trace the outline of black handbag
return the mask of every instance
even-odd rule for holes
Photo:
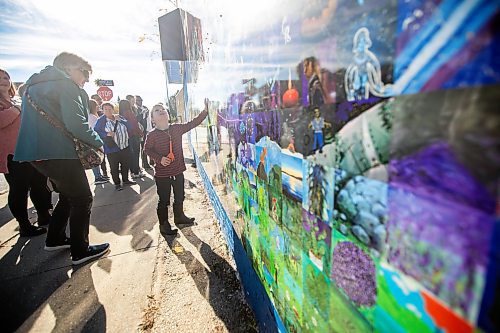
[[[43,118],[53,126],[57,128],[67,137],[74,143],[75,150],[84,169],[91,169],[95,167],[100,166],[104,158],[104,154],[103,149],[97,148],[78,139],[73,136],[58,119],[54,118],[50,116],[39,106],[32,100],[29,94],[29,87],[25,93],[26,97],[28,101]]]

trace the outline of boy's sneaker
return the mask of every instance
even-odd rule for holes
[[[69,238],[65,238],[62,242],[54,243],[48,243],[46,242],[44,249],[44,250],[49,251],[55,251],[63,249],[69,249],[70,247],[70,240]]]
[[[86,252],[84,254],[75,256],[72,255],[72,264],[75,265],[83,264],[84,263],[100,257],[107,253],[109,250],[109,243],[103,243],[105,244],[93,245],[89,245]]]
[[[94,184],[97,185],[108,183],[109,181],[103,177],[98,177],[100,178],[96,178]]]
[[[115,190],[119,191],[123,190],[123,189],[122,185],[118,184],[116,185],[115,186]]]
[[[123,181],[123,184],[126,185],[137,185],[137,182],[129,180],[125,180],[127,181]]]
[[[110,178],[108,175],[104,175],[101,177],[107,180],[111,179]]]

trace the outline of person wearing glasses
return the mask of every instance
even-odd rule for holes
[[[70,248],[72,263],[78,265],[104,255],[109,249],[109,244],[90,245],[88,240],[90,216],[93,198],[85,171],[77,155],[73,141],[63,134],[62,130],[54,127],[46,118],[42,117],[39,111],[41,108],[51,119],[56,119],[76,138],[97,148],[101,148],[103,143],[98,134],[88,126],[89,102],[88,96],[82,88],[89,79],[92,68],[88,62],[79,56],[68,52],[63,52],[56,56],[52,66],[48,66],[39,73],[33,74],[26,83],[26,91],[23,97],[21,124],[14,157],[14,161],[31,162],[34,167],[53,182],[59,193],[59,200],[54,209],[47,235],[45,249],[51,251]],[[69,217],[70,239],[66,235],[66,228]]]
[[[171,188],[173,188],[174,196],[173,213],[174,211],[174,224],[180,227],[190,226],[194,224],[194,218],[188,218],[184,213],[183,207],[184,197],[184,177],[183,173],[186,169],[184,161],[182,143],[182,135],[199,125],[208,116],[208,100],[205,100],[205,110],[190,122],[181,124],[169,124],[170,117],[164,106],[160,104],[154,105],[151,112],[152,120],[155,125],[155,129],[148,133],[144,147],[145,152],[155,163],[155,180],[159,199],[157,209],[157,215],[159,220],[160,230],[161,234],[172,235],[177,234],[177,230],[172,230],[168,220],[168,207],[170,203]]]

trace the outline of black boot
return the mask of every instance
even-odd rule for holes
[[[160,232],[161,234],[168,235],[176,235],[178,231],[177,229],[173,230],[170,225],[168,219],[168,212],[166,208],[162,209],[157,209],[157,214],[159,222]]]
[[[32,237],[40,235],[46,233],[46,229],[41,227],[37,227],[26,221],[27,222],[20,223],[22,222],[19,223],[20,227],[20,236],[23,237]]]
[[[174,224],[177,225],[182,225],[183,227],[190,226],[194,225],[194,222],[195,218],[190,218],[185,215],[183,209],[183,203],[174,203],[173,205],[174,219]]]
[[[38,220],[37,218],[38,224],[38,226],[45,226],[49,225],[50,219],[51,221],[51,216],[48,210],[47,210],[43,212],[39,212],[37,209]]]

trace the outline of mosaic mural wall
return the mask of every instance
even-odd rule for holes
[[[205,96],[224,96],[212,102],[208,122],[191,134],[192,143],[230,218],[258,275],[288,332],[500,332],[500,219],[500,55],[500,2],[485,0],[458,1],[454,0],[318,0],[298,2],[282,2],[262,6],[257,17],[263,20],[239,32],[229,28],[228,19],[215,8],[193,12],[202,19],[208,56],[198,75],[198,83],[187,86],[192,115],[199,112],[195,102]]]

